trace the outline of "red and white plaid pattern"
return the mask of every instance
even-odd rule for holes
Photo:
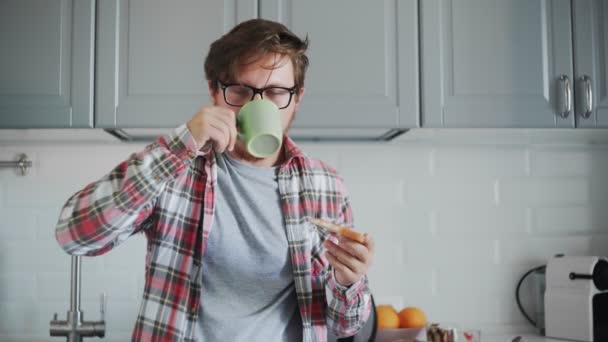
[[[214,192],[217,173],[214,154],[204,155],[196,150],[196,144],[186,126],[182,125],[167,136],[159,138],[141,152],[132,155],[99,180],[88,185],[69,199],[61,211],[56,230],[56,238],[62,248],[70,254],[91,256],[103,254],[135,233],[143,232],[147,238],[145,285],[142,302],[132,337],[133,341],[196,341],[196,327],[201,295],[201,266],[207,241],[213,225]],[[287,136],[284,144],[287,160],[280,168],[278,183],[287,235],[299,308],[302,320],[304,341],[326,341],[328,327],[339,335],[353,335],[368,317],[371,306],[368,284],[365,277],[347,289],[337,284],[324,253],[323,241],[330,237],[308,222],[307,217],[316,217],[347,226],[352,226],[352,215],[344,183],[336,172],[321,162],[307,158]]]

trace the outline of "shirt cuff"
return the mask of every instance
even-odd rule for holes
[[[184,161],[190,161],[202,153],[197,149],[197,144],[194,138],[190,132],[186,124],[182,124],[169,133],[169,134],[166,138],[166,140],[168,147],[171,151],[174,154]]]
[[[332,269],[332,275],[330,278],[330,287],[332,288],[332,292],[335,297],[344,300],[349,301],[357,299],[357,295],[361,293],[366,289],[367,285],[367,281],[366,276],[362,276],[358,281],[354,283],[349,286],[345,286],[338,283],[335,276],[335,270]]]

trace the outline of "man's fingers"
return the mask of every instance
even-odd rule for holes
[[[348,266],[344,264],[335,256],[329,252],[328,251],[325,255],[329,262],[332,267],[337,271],[342,273],[342,274],[350,279],[353,279],[357,277],[357,276]]]
[[[346,252],[350,254],[361,262],[365,263],[368,258],[368,247],[362,244],[351,240],[347,238],[346,239],[340,238],[340,244],[335,246],[342,249]]]
[[[229,150],[231,151],[233,150],[235,145],[238,138],[238,134],[237,132],[236,125],[234,124],[230,126],[230,137]]]
[[[202,107],[192,118],[187,124],[188,129],[197,143],[199,150],[209,146],[208,139],[212,139],[215,151],[222,152],[227,148],[233,148],[236,142],[237,135],[236,132],[236,114],[229,109],[216,106]],[[218,135],[217,130],[224,133]],[[227,138],[222,138],[223,134]]]
[[[338,246],[330,242],[326,245],[328,249],[328,253],[335,257],[341,263],[347,267],[353,272],[357,274],[361,273],[364,265],[365,264],[351,254],[346,251]]]
[[[221,153],[224,151],[229,144],[230,138],[229,128],[221,121],[217,121],[215,122],[211,122],[210,125],[211,132],[210,137],[216,142],[215,146],[216,152]]]
[[[372,253],[375,251],[375,241],[371,235],[367,233],[365,233],[364,236],[365,236],[365,240],[364,245],[366,245],[368,250]]]
[[[223,110],[218,110],[217,115],[215,115],[215,119],[221,121],[228,129],[228,135],[229,137],[227,147],[230,151],[233,149],[237,139],[238,135],[236,127],[236,114],[228,109],[220,108]]]

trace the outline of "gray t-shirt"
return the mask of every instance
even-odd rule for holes
[[[215,192],[215,208],[214,221],[203,259],[202,274],[202,290],[198,324],[200,341],[302,341],[302,325],[298,307],[291,264],[278,191],[277,175],[278,169],[273,167],[256,167],[233,159],[227,154],[217,154],[218,177]]]

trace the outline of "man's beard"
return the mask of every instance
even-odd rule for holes
[[[231,153],[236,159],[248,162],[255,163],[265,158],[259,158],[252,155],[248,152],[243,143],[239,141],[235,144],[234,148],[231,152]]]

